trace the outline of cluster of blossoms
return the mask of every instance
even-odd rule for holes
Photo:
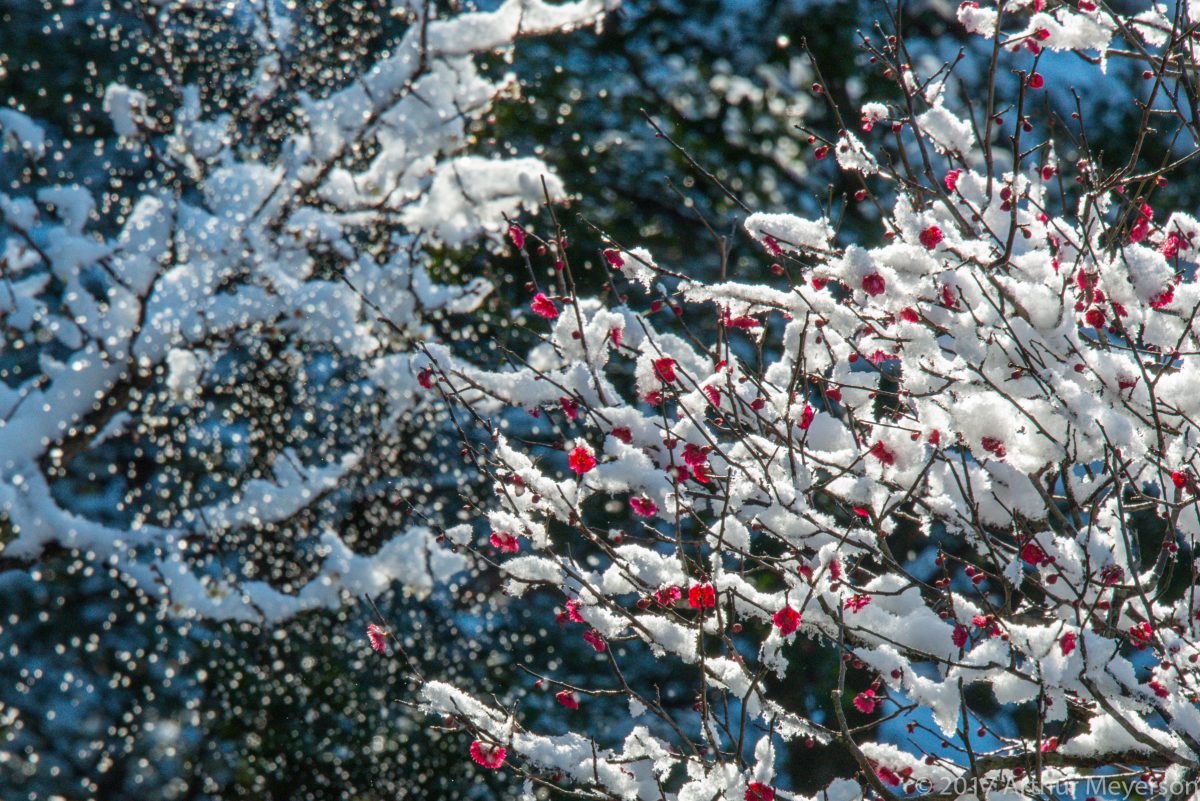
[[[473,455],[494,480],[496,504],[487,517],[509,593],[560,592],[569,617],[607,645],[613,683],[569,691],[567,707],[589,692],[626,695],[630,718],[623,742],[599,743],[593,731],[546,735],[527,730],[508,712],[437,681],[421,690],[429,711],[458,717],[476,734],[471,756],[490,768],[517,761],[529,775],[598,798],[800,798],[776,781],[776,749],[786,742],[837,743],[859,764],[859,775],[835,780],[819,798],[846,801],[1003,780],[1018,790],[1081,781],[1096,767],[1117,766],[1173,781],[1200,771],[1200,608],[1192,559],[1200,518],[1195,499],[1200,410],[1198,220],[1184,213],[1154,213],[1166,168],[1143,171],[1138,143],[1124,171],[1106,175],[1086,152],[1073,165],[1059,164],[1052,142],[1021,139],[1036,127],[1030,93],[1052,89],[1028,63],[1008,76],[1000,59],[1039,59],[1054,51],[1077,51],[1103,63],[1118,36],[1147,60],[1147,111],[1177,108],[1184,91],[1171,63],[1191,60],[1200,7],[1121,18],[1099,4],[1038,2],[962,3],[957,17],[969,32],[996,39],[987,107],[955,112],[945,80],[919,80],[895,38],[862,46],[895,82],[898,99],[863,107],[864,134],[887,128],[895,136],[878,144],[847,132],[817,145],[882,213],[882,246],[840,243],[830,219],[755,212],[743,225],[784,277],[700,282],[659,266],[646,250],[611,247],[603,258],[613,277],[655,288],[670,278],[680,319],[575,296],[561,247],[558,296],[539,291],[530,306],[550,330],[519,367],[492,371],[463,363],[435,344],[417,358],[436,391],[469,409],[491,435],[490,447]],[[834,649],[840,666],[832,720],[812,721],[772,696],[768,677],[788,678],[799,637]],[[699,700],[693,717],[681,720],[619,668],[621,656],[639,653],[671,661],[695,678]],[[512,409],[553,417],[573,433],[540,456],[498,422]],[[849,725],[845,703],[862,715],[894,714],[910,735],[871,739]],[[1034,712],[1031,730],[995,726],[991,705]],[[707,307],[721,323],[709,339],[685,325]],[[470,526],[445,532],[458,547],[477,547]],[[843,699],[851,671],[864,672],[868,689]],[[613,502],[628,506],[630,526],[611,529]],[[1170,118],[1189,138],[1197,132],[1186,108]]]

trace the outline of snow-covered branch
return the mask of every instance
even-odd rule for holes
[[[613,307],[576,295],[564,243],[550,242],[560,281],[528,298],[535,327],[549,326],[542,344],[504,370],[464,363],[441,345],[424,350],[428,390],[467,410],[491,438],[469,454],[495,481],[489,540],[513,596],[549,591],[563,598],[562,620],[609,662],[611,676],[557,698],[569,710],[590,695],[628,700],[632,732],[621,750],[584,724],[557,741],[525,733],[514,710],[491,709],[449,687],[426,686],[427,705],[472,727],[491,767],[507,764],[590,798],[799,798],[775,783],[773,748],[791,740],[840,744],[861,771],[828,787],[826,798],[979,797],[985,787],[1035,793],[1096,777],[1101,766],[1124,769],[1158,783],[1195,779],[1200,766],[1200,613],[1193,556],[1200,531],[1197,384],[1200,221],[1155,202],[1171,171],[1195,157],[1196,127],[1185,107],[1197,24],[1189,3],[1127,19],[1093,3],[1039,2],[963,3],[957,17],[967,31],[996,39],[997,46],[972,67],[990,84],[985,104],[956,101],[945,72],[920,76],[900,37],[863,38],[862,49],[890,83],[890,94],[862,106],[862,135],[811,136],[817,161],[834,154],[848,204],[872,202],[879,212],[877,245],[838,236],[836,205],[818,219],[771,212],[748,215],[744,229],[770,266],[717,282],[689,278],[640,249],[609,248],[601,255],[621,291],[650,290],[652,303]],[[1145,107],[1178,131],[1166,163],[1148,165],[1141,139],[1109,169],[1089,150],[1083,114],[1060,136],[1035,93],[1055,90],[1038,70],[1051,51],[1101,70],[1115,47],[1138,51],[1147,65]],[[839,668],[832,715],[816,722],[772,693],[796,673],[800,641],[830,649]],[[630,676],[627,664],[643,656],[668,661],[695,684],[695,715],[672,714]],[[522,414],[549,419],[553,438],[527,436]]]
[[[147,153],[172,177],[135,196],[115,235],[98,234],[96,202],[82,186],[33,186],[0,198],[0,318],[5,328],[6,381],[0,385],[0,491],[6,564],[28,564],[50,546],[75,549],[117,567],[127,579],[163,596],[181,613],[276,621],[308,608],[338,606],[345,593],[380,592],[393,581],[423,593],[462,561],[438,549],[425,527],[392,534],[373,556],[355,554],[333,530],[318,530],[292,547],[315,563],[302,586],[289,590],[246,579],[245,553],[227,552],[231,538],[309,515],[354,476],[373,441],[419,420],[418,378],[407,361],[413,343],[436,339],[432,318],[476,309],[492,288],[480,278],[461,286],[433,281],[429,245],[456,247],[484,239],[498,247],[505,218],[563,193],[550,167],[536,158],[492,158],[469,152],[470,127],[513,87],[509,78],[485,72],[480,58],[520,39],[598,23],[613,2],[508,0],[497,9],[438,18],[426,3],[400,40],[361,75],[322,94],[316,84],[293,88],[280,79],[280,57],[295,57],[294,28],[278,6],[253,16],[260,61],[234,92],[290,109],[286,134],[233,115],[224,99],[202,99],[202,85],[178,86],[178,106],[163,110],[145,90],[113,84],[103,104],[122,143]],[[169,459],[143,438],[168,415],[180,424],[175,441],[204,440],[203,423],[188,418],[237,377],[232,365],[248,354],[263,359],[256,376],[265,376],[272,360],[297,374],[304,393],[326,405],[343,390],[327,378],[338,364],[358,377],[359,391],[386,397],[388,415],[322,423],[337,434],[317,448],[265,448],[219,492],[169,498],[175,511],[122,505],[102,523],[69,507],[55,485],[83,468],[114,476],[127,470],[112,443],[131,443],[152,458]],[[51,146],[38,124],[19,112],[0,110],[3,139],[30,159],[45,158]],[[180,9],[164,5],[154,22],[167,29]],[[236,433],[220,447],[236,451],[246,440]],[[285,419],[301,409],[275,407],[269,413]],[[223,457],[208,456],[199,472],[212,471]],[[236,429],[238,402],[224,411]]]

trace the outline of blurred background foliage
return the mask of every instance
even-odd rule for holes
[[[510,773],[478,772],[466,757],[466,739],[410,712],[412,693],[396,661],[376,658],[362,636],[369,611],[355,603],[336,613],[311,614],[273,629],[179,619],[78,554],[57,553],[33,570],[0,573],[0,798],[320,799],[481,798],[516,792]],[[627,0],[601,29],[524,43],[489,66],[516,74],[522,91],[475,127],[478,152],[538,155],[555,168],[576,198],[559,212],[583,295],[609,290],[599,251],[610,244],[647,247],[660,263],[684,274],[713,277],[722,267],[720,237],[729,249],[728,271],[771,279],[769,258],[738,235],[741,209],[830,214],[850,237],[869,243],[880,234],[872,207],[854,203],[831,161],[816,162],[802,126],[833,138],[839,125],[829,112],[831,99],[856,128],[858,104],[896,91],[857,45],[888,6],[868,0]],[[62,155],[34,172],[0,154],[0,186],[11,193],[54,180],[83,183],[100,199],[96,230],[112,233],[139,194],[160,187],[187,193],[186,181],[143,152],[120,150],[100,103],[105,86],[116,80],[145,90],[166,125],[183,82],[199,82],[209,108],[232,112],[244,137],[268,150],[296,110],[285,106],[251,110],[236,88],[254,68],[253,44],[235,1],[182,3],[173,25],[160,27],[150,0],[0,0],[0,102],[23,110],[49,128]],[[228,448],[232,474],[283,444],[302,449],[341,432],[305,421],[387,414],[378,401],[359,392],[357,365],[328,357],[322,393],[309,395],[279,344],[230,356],[227,387],[183,409],[150,386],[141,402],[160,405],[160,427],[113,440],[103,461],[129,467],[112,475],[100,464],[73,464],[67,502],[81,514],[109,520],[178,515],[182,498],[217,498],[237,485],[209,476],[210,455]],[[608,686],[608,663],[555,621],[556,599],[541,594],[515,605],[501,595],[495,574],[483,567],[423,600],[390,595],[377,600],[389,623],[428,672],[520,704],[525,725],[560,731],[563,712],[523,669],[546,670],[572,684]],[[320,504],[320,522],[337,526],[357,549],[370,550],[404,525],[469,519],[462,503],[482,495],[460,453],[461,444],[437,415],[408,421],[397,436],[381,438],[351,482]],[[317,95],[343,85],[398,39],[406,24],[387,0],[279,0],[301,32],[285,80]],[[518,255],[480,250],[435,254],[439,278],[485,274],[501,287],[479,317],[434,320],[437,334],[485,362],[530,343],[522,327],[528,275]],[[803,640],[793,646],[795,671],[772,689],[781,704],[826,720],[838,665],[831,650]],[[907,45],[927,69],[971,46],[952,22],[956,2],[904,3]],[[810,751],[800,742],[781,764],[787,786],[808,793],[853,770],[849,756],[836,747]],[[617,651],[630,680],[659,686],[666,706],[686,720],[698,686],[647,655]],[[302,518],[228,547],[252,549],[257,574],[284,583],[306,569],[283,559],[290,528],[319,522]],[[1137,111],[1119,97],[1091,97],[1100,137],[1128,135]],[[585,699],[586,728],[604,740],[625,735],[611,726],[625,715]],[[511,423],[552,451],[562,434],[550,416]],[[178,440],[178,416],[204,419],[207,441]],[[520,222],[538,235],[552,235],[545,216]],[[553,280],[552,258],[535,258],[540,280]],[[966,94],[986,77],[959,73]],[[870,679],[851,670],[849,688],[866,688]],[[646,309],[654,293],[629,297],[634,308]],[[613,504],[613,529],[631,524]],[[680,148],[656,135],[648,115]]]

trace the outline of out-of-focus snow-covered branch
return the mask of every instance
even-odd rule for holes
[[[127,512],[124,525],[81,517],[54,488],[73,464],[103,457],[102,448],[159,422],[145,417],[151,395],[181,404],[180,425],[189,426],[187,410],[229,379],[230,361],[266,342],[281,343],[280,359],[312,376],[334,355],[361,372],[390,402],[386,425],[397,431],[418,408],[415,377],[404,354],[416,342],[431,339],[430,315],[470,311],[491,291],[485,280],[446,286],[431,279],[427,244],[461,246],[484,239],[498,244],[505,217],[543,202],[543,179],[555,197],[563,191],[547,165],[534,158],[488,158],[468,153],[468,127],[512,87],[480,69],[479,54],[512,47],[517,39],[597,24],[613,2],[508,0],[496,10],[433,18],[427,5],[396,44],[364,73],[322,95],[314,85],[295,90],[281,80],[281,58],[294,57],[291,23],[280,4],[248,3],[261,58],[240,88],[259,101],[293,105],[291,129],[277,141],[264,141],[265,130],[221,110],[197,85],[177,86],[179,105],[165,115],[145,90],[109,85],[104,104],[117,137],[128,147],[143,148],[173,171],[177,182],[148,187],[111,237],[94,232],[95,202],[81,186],[48,187],[0,197],[1,318],[6,330],[5,359],[23,364],[0,385],[0,492],[8,536],[5,563],[29,563],[50,545],[76,549],[114,565],[146,591],[159,592],[181,613],[275,621],[309,608],[336,606],[346,593],[381,592],[394,581],[421,593],[462,563],[420,526],[390,537],[373,555],[358,555],[332,531],[319,531],[294,547],[317,565],[302,588],[289,592],[241,577],[243,555],[220,553],[231,532],[250,532],[307,514],[353,476],[377,431],[341,432],[337,444],[304,454],[280,447],[263,467],[210,503],[171,498],[180,510],[166,525],[149,525]],[[20,112],[0,110],[3,140],[34,160],[51,148],[38,124]],[[163,7],[155,23],[167,27],[181,8]]]

